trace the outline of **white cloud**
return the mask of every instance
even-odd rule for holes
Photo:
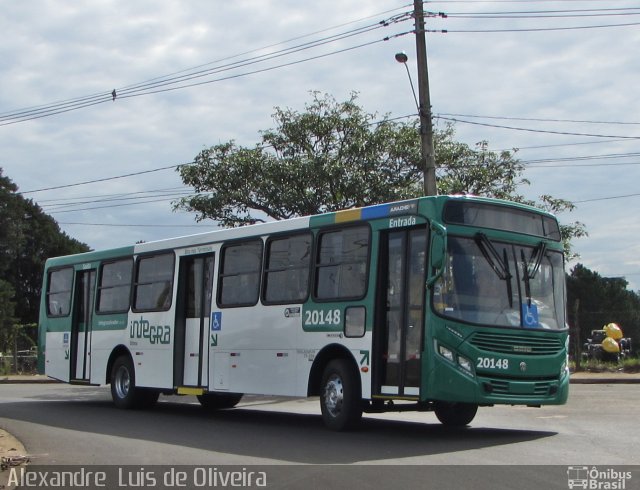
[[[232,139],[249,146],[259,141],[259,131],[271,127],[274,105],[302,109],[311,89],[327,92],[341,100],[354,90],[360,92],[360,103],[367,111],[398,116],[416,112],[405,71],[393,59],[394,52],[406,50],[415,82],[414,38],[410,34],[378,43],[384,36],[412,30],[411,22],[404,22],[279,60],[286,62],[370,42],[370,46],[276,70],[176,91],[116,101],[33,121],[0,127],[0,167],[24,191],[158,168],[191,160],[204,147]],[[401,10],[375,16],[356,25],[347,22],[408,5],[401,0],[301,2],[268,0],[235,2],[98,0],[80,3],[50,0],[35,2],[6,2],[0,20],[0,113],[111,90],[189,68],[243,53],[237,60],[282,49],[277,43],[345,23],[341,28],[296,40],[297,44],[381,20]],[[525,33],[458,33],[454,30],[539,27],[633,22],[637,17],[497,20],[449,18],[427,20],[428,29],[451,29],[448,34],[428,33],[427,42],[433,112],[604,121],[640,121],[636,54],[640,47],[640,30],[636,27]],[[591,236],[575,243],[583,263],[604,274],[626,274],[634,289],[639,289],[637,197],[585,203],[565,219],[585,221]],[[533,183],[526,191],[531,197],[546,193],[576,201],[637,192],[640,165],[619,166],[533,168],[526,173]],[[168,202],[53,215],[61,222],[194,224],[192,215],[171,212]],[[170,170],[96,184],[28,195],[37,201],[181,187],[179,176]],[[470,144],[486,139],[495,148],[525,147],[594,141],[588,137],[518,131],[458,123],[458,137]],[[122,228],[62,225],[67,232],[97,249],[197,231],[193,228]],[[522,160],[638,152],[638,139],[577,146],[560,146],[521,150]],[[480,119],[484,123],[575,133],[640,136],[640,126]],[[568,8],[568,2],[547,2],[526,7],[501,2],[427,3],[426,9],[467,12]],[[570,2],[570,9],[600,9],[597,2]],[[635,162],[630,158],[590,161],[594,163]],[[606,8],[629,7],[627,2],[611,1]],[[275,64],[248,66],[237,73]]]

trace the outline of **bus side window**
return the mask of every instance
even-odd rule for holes
[[[112,262],[107,262],[102,265],[100,281],[98,288],[98,296],[97,313],[108,313],[125,312],[129,309],[131,286],[133,260],[129,258]]]
[[[73,284],[73,268],[67,266],[67,268],[50,271],[48,275],[47,288],[47,312],[48,316],[67,316],[70,312],[72,286]]]
[[[309,282],[312,238],[312,234],[306,233],[305,234],[273,239],[267,243],[264,283],[263,301],[267,304],[283,304],[295,302],[302,302],[307,298]]]
[[[253,306],[258,302],[262,264],[262,240],[258,239],[245,242],[227,245],[223,247],[218,287],[218,306],[223,307]]]
[[[369,229],[365,226],[358,226],[332,231],[328,231],[320,234],[316,267],[315,297],[320,300],[341,299],[360,299],[366,294],[367,278],[367,265],[369,249]]]
[[[171,252],[158,255],[139,258],[136,265],[136,280],[134,294],[133,311],[165,311],[170,308],[172,296],[174,271],[174,254]]]

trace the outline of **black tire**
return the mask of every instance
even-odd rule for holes
[[[360,422],[362,415],[362,406],[360,380],[357,372],[352,363],[344,359],[335,359],[330,362],[325,369],[322,378],[320,394],[320,404],[324,424],[328,429],[339,431],[352,429]]]
[[[132,360],[128,355],[124,355],[117,358],[112,366],[110,382],[112,398],[116,407],[124,409],[130,409],[149,408],[157,402],[160,393],[156,390],[140,388],[135,385],[135,372]]]
[[[211,410],[215,410],[233,408],[239,403],[243,396],[243,394],[233,393],[205,393],[196,397],[204,409]]]
[[[434,409],[436,416],[441,423],[446,426],[461,427],[468,425],[474,418],[478,409],[478,405],[469,403],[442,402],[439,401],[434,403]]]

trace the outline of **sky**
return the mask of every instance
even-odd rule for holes
[[[416,107],[405,68],[394,60],[395,53],[405,51],[414,85],[417,77],[411,1],[393,0],[254,1],[176,0],[93,0],[87,3],[56,0],[0,1],[0,167],[22,192],[55,218],[64,232],[98,250],[214,229],[215,222],[195,222],[193,213],[172,211],[171,201],[190,193],[174,167],[191,161],[204,148],[231,140],[248,147],[260,142],[260,131],[274,127],[274,107],[287,107],[301,112],[315,90],[343,101],[354,91],[364,111],[390,117],[415,117]],[[487,140],[492,150],[518,149],[516,156],[527,166],[523,176],[532,182],[518,191],[532,200],[544,194],[573,201],[577,209],[559,216],[561,222],[581,221],[590,235],[573,242],[580,259],[568,263],[568,270],[578,262],[606,277],[625,277],[631,290],[640,290],[640,99],[637,94],[640,80],[640,0],[508,1],[459,1],[426,2],[427,44],[430,95],[436,128],[453,121],[457,139],[470,145]]]

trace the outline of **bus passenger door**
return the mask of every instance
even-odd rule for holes
[[[210,323],[214,265],[214,254],[193,255],[180,258],[178,301],[176,310],[174,360],[174,386],[204,387],[208,385],[208,339]]]
[[[73,309],[74,307],[71,327],[70,358],[70,382],[77,381],[88,382],[90,378],[91,358],[91,348],[92,320],[94,305],[96,274],[96,269],[89,269],[80,271],[76,273],[76,285],[74,290]]]
[[[421,361],[424,332],[425,266],[427,231],[423,228],[390,230],[381,234],[379,266],[378,271],[379,277],[376,303],[377,307],[374,330],[374,396],[404,397],[413,399],[418,397],[421,378]]]

